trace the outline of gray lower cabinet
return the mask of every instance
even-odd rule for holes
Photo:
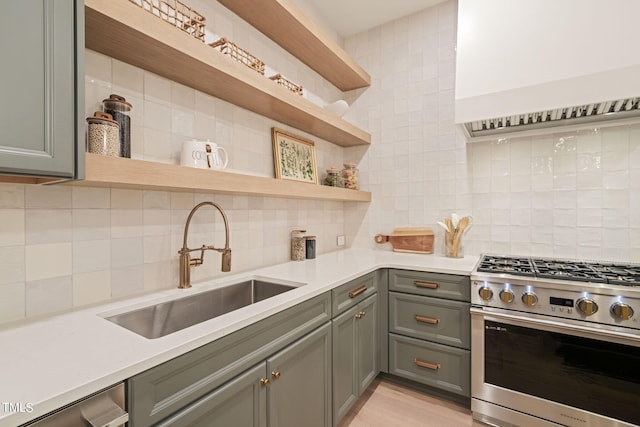
[[[77,149],[77,141],[84,141],[84,78],[83,62],[84,48],[84,2],[79,0],[8,0],[3,2],[0,17],[0,54],[2,61],[0,72],[0,86],[4,101],[0,106],[0,127],[2,134],[0,141],[0,175],[26,175],[36,177],[70,179],[84,173],[84,143],[81,149]]]
[[[314,425],[323,426],[331,424],[331,292],[317,296],[132,377],[127,382],[127,408],[130,414],[129,427],[160,425],[191,425],[182,423],[182,415],[187,420],[216,420],[216,405],[225,416],[231,416],[236,412],[266,405],[267,425],[280,426]],[[232,395],[239,395],[237,404],[246,409],[232,408],[222,403]],[[250,418],[261,426],[261,415],[257,413]],[[250,373],[258,366],[263,366],[262,374]],[[314,420],[299,424],[304,414]],[[259,396],[266,385],[266,401]],[[208,425],[225,425],[210,421]],[[268,422],[272,418],[276,420],[276,424]]]
[[[330,427],[332,422],[331,403],[332,388],[331,365],[331,323],[325,325],[269,358],[266,363],[271,382],[267,388],[267,404],[268,426],[275,427]]]
[[[266,364],[263,362],[235,378],[186,408],[156,425],[160,427],[211,427],[216,426],[225,427],[232,426],[267,427],[266,405],[267,397],[267,388],[262,384],[267,377]]]
[[[327,323],[270,357],[265,361],[234,378],[182,410],[157,424],[163,427],[228,427],[232,426],[253,427],[290,427],[307,426],[327,427],[331,425],[331,325]]]
[[[470,285],[468,276],[400,270],[389,270],[389,310],[388,314],[389,342],[389,373],[430,386],[434,389],[465,398],[470,398]]]
[[[380,371],[378,360],[378,321],[377,296],[375,293],[332,320],[333,336],[333,406],[334,426],[339,422],[369,385]]]

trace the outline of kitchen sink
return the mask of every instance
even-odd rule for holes
[[[106,319],[131,331],[150,339],[158,338],[247,306],[296,288],[295,286],[258,279],[251,279],[179,299],[168,301],[105,318]]]

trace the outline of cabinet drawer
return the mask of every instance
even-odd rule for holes
[[[470,279],[468,276],[423,272],[404,270],[389,270],[389,289],[396,291],[415,294],[470,302]]]
[[[127,400],[131,415],[131,425],[140,426],[152,425],[210,392],[221,385],[272,354],[330,320],[330,292],[320,295],[221,338],[133,377],[128,381]]]
[[[395,333],[467,349],[470,348],[470,303],[399,293],[389,292],[389,331]]]
[[[377,272],[372,272],[363,276],[346,283],[332,290],[332,317],[334,317],[356,304],[357,304],[377,292]]]
[[[470,351],[396,335],[389,334],[389,368],[390,373],[452,393],[470,398]]]

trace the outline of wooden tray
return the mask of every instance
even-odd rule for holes
[[[399,252],[418,253],[429,254],[433,253],[434,233],[432,229],[427,227],[421,228],[400,228],[394,229],[393,233],[389,235],[377,234],[374,238],[375,242],[381,244],[389,242],[393,247],[393,251]]]

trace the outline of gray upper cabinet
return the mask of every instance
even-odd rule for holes
[[[3,9],[0,15],[0,53],[2,60],[0,71],[0,84],[3,101],[0,107],[0,126],[2,133],[0,140],[0,174],[5,176],[4,180],[11,180],[8,176],[26,176],[49,179],[66,179],[79,178],[84,172],[84,148],[78,149],[78,141],[84,141],[84,89],[83,55],[84,51],[84,2],[79,0],[8,0],[3,2]]]

